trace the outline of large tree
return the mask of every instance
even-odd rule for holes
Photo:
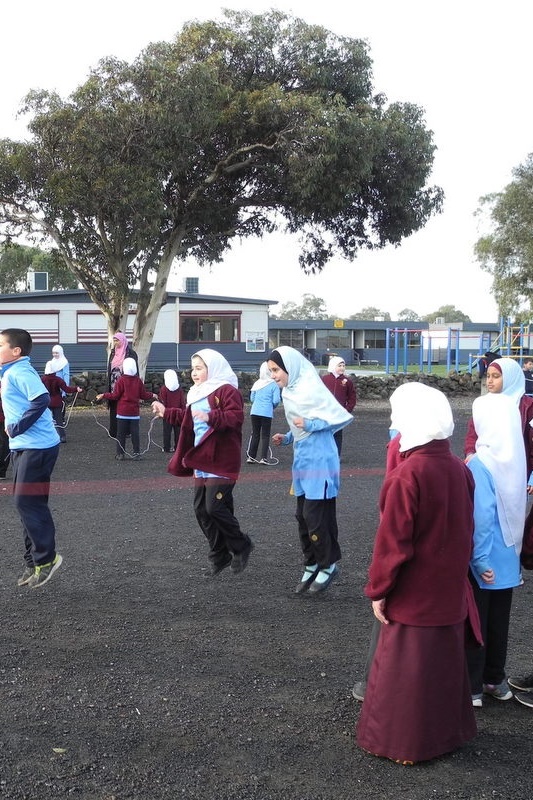
[[[533,308],[533,154],[530,154],[524,163],[513,171],[514,180],[501,192],[481,198],[480,214],[488,215],[492,231],[478,240],[475,246],[475,254],[482,267],[493,276],[493,293],[502,315],[507,316],[530,318]]]
[[[374,91],[367,43],[342,37],[276,11],[261,15],[227,11],[222,22],[188,23],[172,42],[152,44],[131,64],[110,58],[102,60],[87,79],[66,101],[51,92],[30,92],[23,110],[29,114],[29,142],[0,141],[0,231],[14,238],[31,235],[52,241],[77,278],[108,319],[109,333],[124,327],[130,301],[137,302],[134,342],[143,372],[159,310],[163,304],[172,261],[193,256],[201,264],[220,262],[234,237],[258,236],[278,229],[300,234],[301,242],[300,266],[309,273],[321,269],[335,253],[352,260],[361,248],[379,248],[402,239],[423,226],[442,205],[442,190],[428,185],[435,147],[420,107],[407,103],[390,103]]]
[[[399,312],[396,318],[399,321],[414,321],[412,322],[419,321],[421,319],[417,312],[409,308],[405,308]]]
[[[48,272],[48,288],[54,290],[78,288],[78,282],[71,271],[55,250],[46,252],[38,248],[13,244],[0,247],[0,293],[8,294],[28,290],[28,272]]]
[[[452,305],[448,304],[440,307],[435,311],[422,317],[422,320],[431,323],[435,323],[438,318],[443,318],[445,323],[464,322],[472,322],[469,316]]]
[[[381,310],[376,307],[365,307],[352,315],[347,319],[356,320],[379,320],[390,321],[391,317],[390,313]]]
[[[323,320],[329,318],[324,300],[309,293],[305,293],[302,297],[302,301],[300,306],[291,300],[283,304],[276,318],[287,320],[304,320],[308,319],[315,320]]]

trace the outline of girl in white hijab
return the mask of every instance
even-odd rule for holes
[[[250,537],[242,531],[234,512],[233,490],[240,471],[242,455],[242,428],[244,416],[242,396],[238,390],[238,379],[223,355],[211,349],[202,349],[191,357],[191,377],[193,384],[187,395],[187,405],[183,413],[178,409],[166,409],[160,401],[152,404],[154,413],[172,423],[177,421],[182,425],[176,450],[168,466],[168,471],[177,476],[194,475],[194,511],[199,526],[206,538],[209,546],[209,577],[214,577],[229,566],[232,573],[240,573],[246,568],[253,546]]]
[[[272,378],[266,361],[260,365],[259,377],[252,386],[250,393],[251,407],[250,411],[252,431],[247,452],[247,463],[258,463],[268,465],[275,465],[279,461],[269,458],[271,428],[274,411],[280,401],[280,389]],[[259,459],[256,458],[261,443],[261,450]]]
[[[69,363],[64,354],[64,351],[61,345],[58,344],[53,346],[52,351],[52,359],[47,362],[45,366],[45,374],[50,374],[54,373],[69,385],[70,381],[70,372]]]
[[[336,517],[336,500],[340,483],[340,463],[334,433],[352,422],[353,418],[337,401],[323,383],[313,365],[296,350],[283,345],[269,354],[268,365],[272,376],[282,391],[282,399],[289,430],[286,434],[275,434],[272,441],[277,445],[294,444],[292,475],[292,488],[297,500],[296,514],[305,567],[303,575],[296,588],[297,593],[308,591],[312,593],[325,591],[338,571],[335,563],[341,558]]]
[[[520,386],[514,393],[490,392],[475,400],[473,406],[473,419],[477,437],[475,455],[467,461],[475,480],[474,519],[474,544],[471,565],[471,580],[480,617],[485,647],[467,652],[474,706],[482,706],[484,693],[500,700],[507,700],[513,697],[506,680],[505,666],[513,587],[521,585],[520,552],[526,512],[526,458],[520,413],[518,406]]]
[[[180,409],[184,412],[186,405],[186,400],[184,391],[180,387],[179,379],[175,370],[171,369],[167,369],[164,373],[164,384],[161,388],[158,395],[158,400],[166,408]],[[177,446],[178,438],[179,440],[180,423],[176,421],[172,423],[163,418],[163,452],[173,452]]]

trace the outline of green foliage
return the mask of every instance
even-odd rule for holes
[[[380,319],[386,321],[390,321],[391,317],[390,313],[382,311],[376,307],[366,307],[350,316],[349,319],[356,320],[372,320],[372,321]]]
[[[335,253],[352,260],[361,248],[380,248],[400,241],[423,226],[442,205],[442,190],[427,185],[433,163],[434,143],[420,107],[407,103],[388,103],[373,91],[370,59],[366,42],[338,36],[277,11],[259,15],[226,10],[223,22],[188,23],[171,43],[151,43],[131,65],[113,58],[103,59],[85,82],[66,100],[51,92],[30,92],[23,109],[29,116],[29,142],[0,141],[0,231],[14,239],[30,235],[53,241],[67,265],[108,318],[110,332],[123,325],[133,289],[137,305],[134,341],[143,367],[173,260],[194,257],[201,265],[220,261],[234,237],[258,236],[278,229],[297,233],[301,240],[300,264],[306,272],[320,271]]]
[[[415,322],[416,321],[421,321],[421,317],[416,312],[408,308],[406,308],[399,312],[396,318],[399,321],[404,321],[406,322],[411,321]]]
[[[452,305],[444,305],[435,311],[423,317],[422,320],[434,324],[437,318],[443,318],[445,323],[464,322],[471,322],[470,317]]]
[[[276,318],[280,319],[307,320],[321,320],[328,319],[328,315],[324,300],[306,292],[302,298],[302,303],[299,305],[290,301],[282,304],[280,311]]]
[[[488,217],[492,232],[478,239],[475,246],[475,254],[482,268],[493,276],[493,293],[500,310],[500,314],[506,317],[511,316],[517,319],[530,319],[533,311],[533,154],[530,154],[524,163],[513,171],[514,180],[501,192],[481,198],[478,214]]]
[[[64,262],[58,256],[57,251],[45,252],[37,248],[13,244],[0,247],[0,293],[7,294],[27,290],[28,271],[48,272],[48,285],[50,290],[73,289],[78,287],[77,281]]]

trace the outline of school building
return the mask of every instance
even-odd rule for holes
[[[254,299],[200,294],[193,283],[191,291],[167,293],[166,302],[159,314],[146,369],[151,372],[172,368],[187,369],[192,353],[206,346],[220,350],[236,370],[255,372],[270,350],[281,345],[289,345],[304,353],[316,366],[326,366],[332,353],[343,357],[347,364],[392,364],[445,363],[451,347],[463,365],[467,363],[470,355],[478,355],[498,344],[501,331],[497,323],[447,323],[439,320],[434,325],[423,322],[409,323],[379,320],[280,320],[269,317],[269,308],[278,303],[278,299]],[[52,345],[62,344],[73,373],[106,370],[108,337],[105,318],[84,289],[77,290],[37,291],[0,296],[0,328],[21,327],[29,330],[34,342],[32,362],[38,371],[42,371],[51,354]],[[135,315],[135,303],[131,303],[126,332],[131,341]]]

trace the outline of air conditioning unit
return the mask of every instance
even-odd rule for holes
[[[185,293],[192,294],[199,294],[199,277],[186,277],[184,280],[184,289]]]
[[[48,272],[28,272],[28,283],[29,291],[33,292],[36,291],[48,291],[49,287],[48,280]]]

